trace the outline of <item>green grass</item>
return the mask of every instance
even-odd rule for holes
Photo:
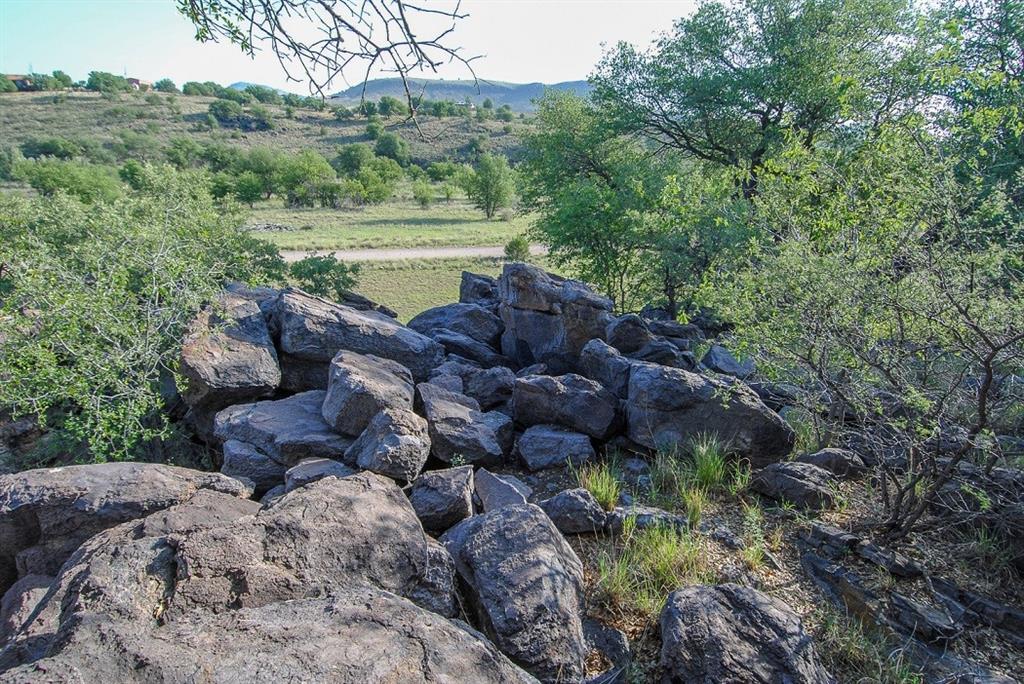
[[[576,474],[580,486],[588,490],[605,510],[611,510],[617,505],[621,489],[621,485],[615,473],[613,466],[604,460],[600,462],[584,465]]]
[[[919,684],[924,681],[922,673],[905,658],[903,651],[895,641],[875,632],[870,632],[855,619],[841,613],[830,605],[818,608],[816,617],[821,621],[815,635],[818,652],[832,673],[843,672],[845,681],[858,682],[870,682],[876,684]]]
[[[529,223],[529,217],[518,216],[509,221],[487,220],[480,211],[463,199],[447,204],[443,200],[424,210],[406,195],[407,188],[400,188],[400,195],[383,204],[359,209],[302,209],[284,208],[276,199],[252,209],[247,224],[277,224],[287,226],[294,230],[258,232],[257,236],[272,242],[283,250],[332,250],[461,246],[502,246],[513,237],[523,234]]]

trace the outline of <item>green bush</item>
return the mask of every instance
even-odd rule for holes
[[[16,165],[23,157],[18,149],[8,146],[0,147],[0,180],[6,181],[13,179],[14,170]]]
[[[507,242],[504,248],[504,256],[507,261],[518,262],[524,262],[528,261],[530,257],[529,242],[525,236],[520,235],[513,238]]]
[[[0,78],[0,93],[8,93],[17,92],[17,88],[13,81],[11,81],[6,78]]]
[[[80,143],[63,137],[55,136],[46,138],[30,138],[21,144],[20,148],[23,156],[27,158],[52,157],[60,159],[70,159],[83,155],[84,149]]]
[[[263,197],[264,190],[263,179],[255,173],[251,171],[244,171],[235,178],[233,194],[239,201],[252,206]]]
[[[259,283],[278,282],[285,272],[276,249],[240,230],[240,216],[218,212],[206,189],[206,181],[195,172],[176,172],[170,167],[145,167],[140,179],[141,190],[116,203],[87,205],[65,195],[28,200],[0,194],[0,262],[5,264],[5,292],[0,301],[5,340],[0,349],[0,404],[20,415],[34,415],[50,430],[65,459],[103,460],[124,458],[145,459],[147,440],[170,435],[160,384],[176,365],[185,324],[230,280]]]
[[[272,113],[267,108],[259,105],[253,105],[247,109],[248,121],[248,125],[257,130],[272,130],[275,126]]]
[[[413,199],[418,203],[421,208],[426,209],[430,207],[434,200],[434,190],[430,183],[424,180],[415,182],[412,188]]]
[[[241,120],[244,113],[242,106],[237,102],[230,100],[219,99],[208,106],[208,113],[216,119],[221,125],[232,125],[237,124]]]
[[[174,82],[170,78],[165,78],[157,81],[154,85],[154,89],[159,92],[170,93],[177,93],[179,92]]]
[[[497,213],[498,209],[509,206],[514,198],[514,184],[512,172],[505,157],[483,154],[476,167],[472,173],[466,175],[463,181],[464,189],[474,205],[483,210],[487,218],[492,218]]]
[[[378,121],[370,121],[366,127],[366,136],[372,140],[377,140],[384,132],[384,128],[382,123]]]
[[[338,147],[337,154],[331,163],[339,174],[350,176],[354,176],[363,168],[372,164],[375,157],[374,151],[366,144],[356,143]]]
[[[259,102],[265,104],[281,105],[283,101],[281,95],[276,90],[264,86],[254,85],[248,85],[244,92],[250,95]]]
[[[291,264],[289,268],[289,273],[299,286],[311,293],[323,297],[340,299],[355,286],[359,269],[358,264],[349,265],[338,260],[333,253],[322,255],[315,253]]]
[[[16,163],[14,169],[14,177],[27,183],[42,195],[53,195],[60,191],[67,193],[86,203],[113,201],[123,193],[116,170],[110,167],[72,160],[44,159],[26,160]]]
[[[399,135],[393,132],[383,132],[377,137],[374,151],[379,156],[386,157],[394,160],[403,166],[408,164],[410,157],[408,145]]]

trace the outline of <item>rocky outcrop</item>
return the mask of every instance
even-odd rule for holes
[[[499,317],[485,307],[476,304],[456,303],[428,309],[411,319],[408,324],[409,328],[428,336],[439,330],[446,330],[466,336],[495,350],[498,348],[504,327]]]
[[[738,684],[742,682],[788,682],[794,684],[831,684],[835,681],[818,659],[810,637],[799,618],[785,604],[754,589],[731,584],[687,587],[670,594],[660,617],[662,683],[718,682]]]
[[[408,409],[398,408],[385,408],[372,419],[363,432],[346,453],[347,462],[356,464],[360,469],[367,470],[406,482],[412,482],[426,463],[431,445],[426,421]]]
[[[638,361],[631,367],[628,398],[626,405],[629,438],[649,448],[682,443],[700,434],[714,433],[727,443],[730,450],[757,466],[779,460],[790,452],[795,440],[795,433],[778,414],[767,408],[753,391],[737,382],[730,382],[680,369],[671,368]]]
[[[834,498],[836,480],[832,474],[822,468],[811,464],[795,462],[782,462],[768,465],[752,474],[749,486],[752,490],[781,503],[788,503],[802,509],[821,509],[831,506]]]
[[[422,383],[416,387],[419,403],[427,420],[432,454],[441,460],[449,463],[460,460],[488,465],[501,463],[511,448],[513,436],[511,418],[497,411],[481,412],[475,400],[430,383]]]
[[[583,375],[599,383],[619,398],[624,399],[628,396],[629,386],[629,379],[632,362],[621,355],[618,351],[601,340],[595,339],[586,344],[581,352],[579,364]]]
[[[345,477],[355,474],[355,470],[343,463],[331,459],[321,458],[306,458],[287,470],[285,474],[285,493],[328,477]]]
[[[350,307],[335,304],[297,290],[285,290],[280,297],[275,310],[276,322],[280,330],[280,351],[301,359],[328,364],[341,349],[393,360],[408,368],[417,381],[426,379],[432,369],[441,363],[444,352],[440,344],[384,315],[373,311],[359,311]]]
[[[329,385],[322,406],[323,418],[334,430],[354,437],[360,435],[374,417],[386,408],[412,409],[414,393],[412,375],[406,367],[394,361],[370,355],[364,355],[342,350],[338,353],[330,364]]]
[[[25,471],[0,477],[0,593],[6,591],[17,579],[31,574],[56,575],[61,566],[80,544],[100,531],[189,500],[200,491],[209,489],[234,497],[249,497],[252,488],[236,480],[217,473],[207,473],[171,466],[137,463],[106,463]]]
[[[593,293],[584,283],[564,279],[524,263],[505,264],[498,282],[500,301],[499,312],[505,327],[501,342],[502,353],[522,367],[543,361],[554,372],[562,373],[575,370],[580,351],[592,339],[604,337],[606,327],[611,320],[612,301]]]
[[[215,420],[214,431],[217,438],[223,441],[232,440],[247,443],[279,463],[290,466],[302,458],[311,457],[342,459],[352,440],[335,433],[324,419],[322,411],[327,392],[314,390],[283,399],[231,406],[218,413]]]
[[[598,383],[576,374],[569,374],[557,377],[538,375],[517,378],[513,391],[513,414],[517,423],[526,426],[546,424],[556,424],[601,440],[609,439],[618,429],[621,424],[617,398]]]
[[[584,676],[587,650],[581,619],[583,604],[583,570],[579,559],[543,511],[530,503],[505,507],[464,521],[447,532],[441,539],[453,557],[457,571],[468,587],[477,614],[501,651],[522,667],[545,682],[580,681]]]

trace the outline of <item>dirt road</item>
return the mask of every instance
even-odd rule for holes
[[[357,261],[388,261],[418,259],[501,257],[504,252],[503,246],[477,246],[475,247],[435,247],[389,248],[342,250],[321,250],[320,253],[329,253],[333,251],[338,259],[346,262]],[[281,250],[281,254],[287,262],[299,261],[310,252],[297,250]],[[548,250],[542,245],[531,245],[530,250],[533,255],[544,255]]]

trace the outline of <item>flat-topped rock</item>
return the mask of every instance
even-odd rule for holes
[[[517,423],[526,426],[545,424],[556,424],[601,440],[610,438],[621,427],[617,398],[598,383],[576,374],[567,374],[560,376],[537,375],[517,378],[513,391],[513,414]]]
[[[588,436],[557,425],[536,425],[528,428],[517,440],[515,450],[521,461],[532,471],[554,468],[577,467],[595,457],[595,451]]]
[[[455,303],[427,309],[410,320],[407,326],[416,331],[429,336],[431,332],[443,329],[466,336],[493,349],[497,349],[504,326],[499,317],[490,310],[477,304],[469,303]]]
[[[333,359],[330,366],[329,383],[322,407],[323,419],[336,431],[355,437],[361,434],[373,418],[384,409],[391,408],[412,410],[414,391],[412,375],[406,367],[392,360],[341,350]]]
[[[496,411],[481,412],[476,401],[464,395],[446,390],[430,383],[421,383],[417,388],[419,403],[427,420],[432,452],[440,460],[450,463],[457,460],[488,465],[499,464],[511,449],[513,436],[512,420],[507,416]]]

